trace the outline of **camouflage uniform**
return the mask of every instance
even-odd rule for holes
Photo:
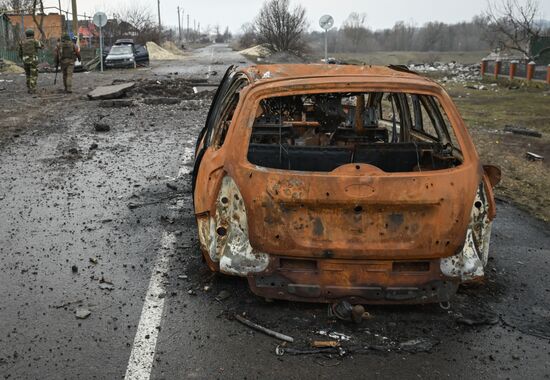
[[[81,60],[80,53],[77,45],[73,43],[70,39],[68,35],[63,35],[61,44],[58,44],[56,51],[56,65],[61,64],[61,70],[63,74],[63,81],[64,87],[66,92],[71,93],[72,91],[72,75],[73,75],[75,59]]]
[[[26,75],[26,80],[27,88],[29,93],[35,93],[36,91],[38,75],[38,68],[37,70],[38,62],[38,50],[43,48],[42,44],[34,39],[34,32],[31,30],[26,30],[26,39],[20,43],[19,48],[19,55],[23,62]]]

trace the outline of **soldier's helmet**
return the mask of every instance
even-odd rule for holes
[[[28,37],[33,37],[34,35],[34,30],[29,28],[30,29],[26,29],[25,34]]]
[[[69,41],[71,40],[68,34],[64,34],[62,37],[62,41]]]

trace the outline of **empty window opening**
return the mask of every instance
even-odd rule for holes
[[[435,97],[416,94],[371,92],[367,93],[327,93],[267,98],[261,101],[253,126],[247,159],[252,163],[264,167],[288,170],[328,172],[346,164],[369,164],[387,172],[427,171],[451,168],[461,164],[462,156],[445,112]]]

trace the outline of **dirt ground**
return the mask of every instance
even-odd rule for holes
[[[539,218],[550,222],[550,193],[548,189],[550,181],[550,88],[542,86],[538,87],[521,86],[520,82],[512,84],[487,81],[482,83],[457,83],[449,82],[443,84],[453,98],[469,128],[483,163],[499,166],[502,171],[502,181],[496,188],[496,195],[501,198],[510,201]],[[513,134],[505,131],[505,126],[522,127],[542,133],[542,137],[535,137]],[[543,156],[544,161],[531,161],[526,158],[527,151]],[[485,86],[486,90],[467,88],[481,85]]]
[[[147,69],[76,74],[73,95],[66,95],[51,87],[53,74],[42,74],[39,79],[40,93],[33,98],[24,92],[24,76],[0,74],[0,105],[0,273],[0,375],[7,379],[113,379],[127,376],[136,351],[151,362],[147,375],[154,379],[191,378],[257,379],[361,377],[392,378],[547,378],[550,371],[550,277],[548,273],[550,238],[549,226],[506,202],[499,201],[486,283],[461,289],[447,309],[439,305],[367,307],[373,318],[358,325],[329,318],[326,305],[266,301],[251,294],[244,279],[210,273],[200,255],[192,206],[190,179],[195,139],[206,118],[211,93],[194,94],[192,80],[218,81],[226,66],[244,60],[221,44],[197,50],[181,62],[157,62]],[[127,94],[134,106],[121,108],[104,108],[84,95],[95,86],[136,80],[137,86]],[[236,314],[295,338],[294,344],[284,344],[235,322]],[[327,339],[320,331],[344,333],[341,350],[308,353],[311,341]],[[469,97],[459,98],[462,88],[450,88],[471,126],[475,108]],[[147,311],[158,309],[158,319],[147,325]],[[473,127],[474,134],[494,138],[484,127]],[[97,122],[110,127],[105,133],[94,130]],[[163,104],[162,98],[177,99],[174,104]],[[499,105],[497,93],[487,91]],[[144,323],[147,328],[141,340],[139,335]],[[151,310],[144,306],[153,301]]]

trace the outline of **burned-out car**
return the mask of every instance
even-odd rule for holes
[[[353,303],[409,303],[442,302],[450,299],[461,283],[482,279],[488,258],[492,219],[496,216],[493,186],[500,180],[500,169],[481,165],[472,140],[456,107],[441,86],[402,67],[322,65],[267,65],[228,69],[213,100],[206,124],[197,141],[193,182],[194,205],[201,249],[210,269],[228,274],[246,277],[253,293],[266,298],[318,302],[334,302],[345,299]]]

